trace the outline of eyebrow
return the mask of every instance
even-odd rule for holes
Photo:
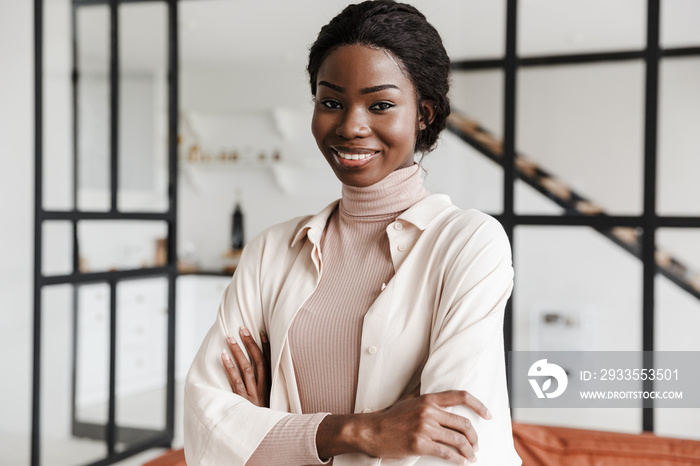
[[[393,84],[385,84],[361,89],[359,94],[368,94],[378,92],[387,89],[399,89],[399,87]],[[330,83],[326,81],[321,81],[317,84],[322,87],[322,85],[341,93],[345,93],[346,89],[342,87],[335,84]]]

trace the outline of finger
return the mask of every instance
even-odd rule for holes
[[[457,448],[460,445],[468,446],[469,452],[474,452],[478,450],[478,436],[474,427],[470,420],[462,416],[444,411],[442,411],[436,414],[436,420],[443,428],[443,430],[448,429],[458,436],[453,438],[458,442],[465,442],[458,445],[449,443]]]
[[[232,336],[228,339],[232,354],[235,361],[238,366],[239,373],[246,387],[246,393],[250,395],[256,393],[255,388],[255,377],[253,368],[240,347]]]
[[[270,347],[270,343],[265,332],[260,332],[262,344],[263,357],[267,366],[267,370],[268,376],[271,369],[270,365],[271,361],[270,355],[271,355]]]
[[[478,449],[477,439],[475,431],[473,429],[464,429],[470,431],[469,434],[443,425],[438,428],[434,435],[434,440],[457,449],[462,457],[468,459],[471,463],[476,462],[476,457],[475,453]]]
[[[461,390],[451,390],[442,392],[426,395],[426,400],[441,408],[453,406],[464,405],[468,407],[481,417],[487,420],[493,418],[490,412],[482,402],[468,392]]]
[[[265,377],[264,382],[262,386],[264,390],[263,396],[267,407],[269,404],[269,396],[271,381],[271,356],[270,343],[265,332],[261,332],[262,349],[263,353],[264,365],[264,371]]]
[[[485,405],[478,399],[467,391],[463,391],[466,401],[466,406],[473,410],[477,414],[481,417],[488,420],[492,419],[492,415]]]
[[[415,389],[404,397],[406,399],[411,399],[416,398],[420,396],[420,383]]]
[[[247,399],[248,397],[245,386],[239,375],[238,370],[229,356],[226,352],[222,352],[222,359],[227,377],[230,383],[232,390],[238,395],[242,396]]]
[[[264,360],[262,352],[249,332],[246,328],[241,328],[240,332],[241,338],[250,358],[250,363],[252,367],[255,379],[257,391],[259,391],[261,378],[264,378]]]
[[[454,464],[461,465],[465,465],[465,457],[457,451],[446,444],[436,441],[432,441],[427,447],[425,454],[436,457],[441,458]]]

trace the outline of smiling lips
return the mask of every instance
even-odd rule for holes
[[[338,162],[342,165],[348,167],[354,167],[352,168],[363,166],[373,159],[379,152],[374,150],[362,149],[349,150],[348,148],[332,148]]]

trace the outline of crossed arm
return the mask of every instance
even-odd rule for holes
[[[466,391],[451,390],[419,396],[418,392],[411,393],[384,410],[365,414],[327,415],[318,428],[316,439],[319,457],[324,460],[340,454],[359,452],[373,457],[390,458],[400,458],[425,455],[441,458],[456,464],[465,464],[476,461],[475,453],[478,449],[478,438],[475,429],[467,418],[445,411],[450,406],[465,405],[484,419],[490,419],[491,415],[484,405]],[[226,352],[222,353],[222,361],[233,392],[260,407],[268,407],[270,386],[270,355],[269,342],[265,334],[261,333],[262,350],[246,329],[240,329],[241,340],[250,357],[250,361],[233,338],[227,340],[232,357]]]

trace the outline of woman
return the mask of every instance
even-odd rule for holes
[[[208,334],[189,372],[185,392],[185,448],[188,464],[336,464],[468,464],[479,454],[480,464],[507,465],[521,464],[513,448],[505,376],[502,329],[504,307],[513,286],[509,244],[500,224],[482,212],[455,208],[446,195],[431,195],[423,188],[419,164],[414,164],[414,153],[432,150],[449,114],[448,87],[449,61],[438,33],[414,7],[386,0],[351,5],[324,27],[311,49],[308,69],[315,102],[312,131],[324,156],[343,185],[343,196],[316,215],[295,219],[268,229],[248,244],[219,309],[218,320]],[[227,340],[236,366],[226,351]]]

